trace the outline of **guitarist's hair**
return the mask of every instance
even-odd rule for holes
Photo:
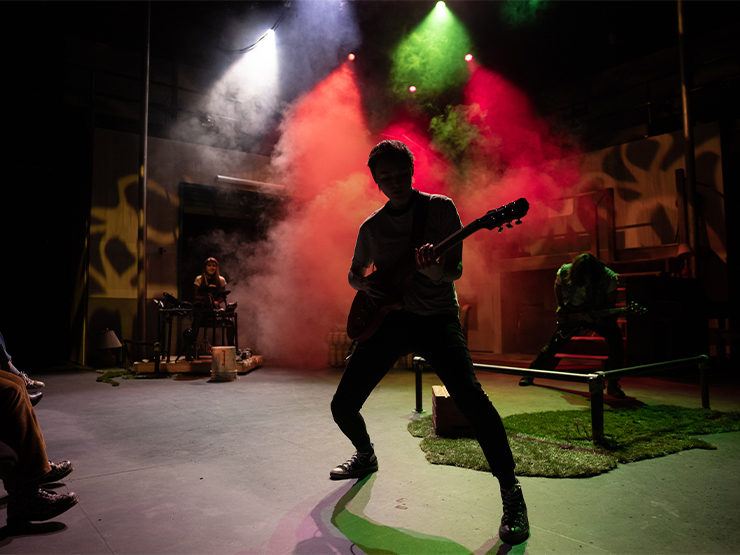
[[[565,280],[568,284],[572,284],[578,286],[582,286],[585,281],[585,276],[589,275],[593,278],[597,278],[603,274],[606,268],[605,264],[590,253],[584,253],[576,256],[569,270]]]
[[[397,156],[407,158],[412,169],[414,165],[414,156],[412,152],[406,144],[397,140],[384,140],[376,145],[371,151],[368,158],[367,164],[374,177],[376,165],[381,158]]]

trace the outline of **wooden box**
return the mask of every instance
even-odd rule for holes
[[[328,365],[331,367],[344,367],[347,363],[347,358],[353,343],[351,339],[347,336],[345,327],[341,325],[333,325],[331,332],[327,333],[326,340],[329,346],[328,353]],[[415,355],[413,353],[398,359],[392,369],[413,369],[413,359]]]
[[[448,438],[475,437],[468,422],[457,407],[444,386],[436,385],[432,386],[433,394],[432,402],[433,412],[433,427],[435,435]]]

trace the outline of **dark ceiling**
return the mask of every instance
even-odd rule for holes
[[[649,1],[541,1],[535,15],[524,23],[516,25],[508,21],[505,12],[508,1],[451,1],[447,5],[470,32],[480,62],[527,90],[541,91],[677,44],[677,3],[671,0]],[[319,6],[317,0],[298,0],[294,3],[273,1],[253,2],[152,2],[152,56],[207,68],[229,63],[233,56],[223,51],[247,46],[283,15],[281,31],[290,31],[291,17],[298,2],[310,1]],[[4,9],[27,32],[15,35],[14,44],[31,46],[46,40],[42,34],[71,35],[118,47],[139,50],[143,40],[145,2],[22,2],[5,4]],[[360,31],[358,46],[347,45],[384,70],[384,56],[400,38],[422,20],[435,5],[429,1],[347,1],[344,8],[354,14]],[[704,35],[738,21],[737,2],[690,1],[683,3],[689,36]],[[300,50],[300,41],[290,46]]]
[[[351,50],[357,54],[356,68],[365,88],[366,102],[388,103],[384,91],[390,69],[390,53],[398,42],[427,16],[434,7],[435,1],[360,0],[341,3],[349,29],[315,27],[312,33],[305,32],[298,21],[301,8],[316,6],[319,20],[328,13],[320,0],[247,2],[156,1],[152,2],[4,2],[4,17],[16,33],[3,35],[5,53],[10,62],[4,94],[15,95],[14,105],[23,107],[14,114],[39,113],[53,104],[70,106],[70,90],[85,102],[88,110],[94,112],[92,125],[138,132],[136,108],[139,93],[135,81],[140,71],[134,54],[143,51],[147,8],[151,7],[151,52],[153,61],[162,60],[197,69],[203,77],[214,80],[239,56],[234,52],[253,43],[265,30],[279,22],[282,101],[289,102],[331,73]],[[545,115],[553,112],[553,93],[582,79],[678,45],[677,2],[672,0],[646,1],[486,1],[450,0],[447,6],[470,33],[476,59],[487,68],[500,74],[530,96]],[[94,56],[106,56],[106,68],[132,83],[125,99],[129,116],[105,122],[96,115],[101,102],[84,82],[94,77],[70,78],[70,67],[96,72]],[[738,2],[688,1],[683,4],[689,43],[738,24]],[[276,138],[278,120],[274,120],[243,149],[268,154]],[[507,8],[538,5],[533,15],[517,25],[507,15]],[[150,120],[150,134],[167,137],[155,121]],[[678,55],[671,53],[666,58],[677,75]],[[122,52],[131,53],[125,63],[116,64]],[[77,51],[69,51],[70,40],[77,40]],[[206,92],[208,87],[196,87],[196,92]],[[320,57],[314,54],[326,42]],[[95,44],[95,54],[85,52]],[[165,102],[158,110],[169,110]]]

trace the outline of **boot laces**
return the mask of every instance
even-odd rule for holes
[[[510,490],[504,493],[502,497],[503,503],[503,516],[502,521],[511,527],[523,527],[526,519],[526,508],[520,486],[517,484]]]

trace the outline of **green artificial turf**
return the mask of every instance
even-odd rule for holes
[[[503,419],[516,464],[516,474],[522,476],[561,477],[584,477],[596,475],[615,468],[618,464],[663,456],[691,448],[714,449],[713,445],[692,436],[740,430],[740,412],[725,412],[661,405],[609,410],[604,412],[605,442],[596,446],[591,440],[591,421],[590,410],[553,411],[512,415]],[[434,435],[431,415],[409,423],[408,429],[413,436],[423,438],[420,445],[428,461],[434,464],[444,464],[484,471],[491,471],[477,441],[473,439],[449,439]]]
[[[97,377],[96,381],[110,384],[117,387],[120,383],[114,380],[114,378],[129,379],[148,379],[166,377],[166,375],[160,375],[135,373],[127,369],[117,368],[110,369],[95,370],[101,375]]]
[[[97,377],[96,381],[99,382],[108,383],[114,386],[118,386],[121,384],[113,379],[115,378],[130,379],[136,378],[134,374],[128,370],[124,369],[116,368],[118,369],[107,369],[98,371],[101,375]]]

